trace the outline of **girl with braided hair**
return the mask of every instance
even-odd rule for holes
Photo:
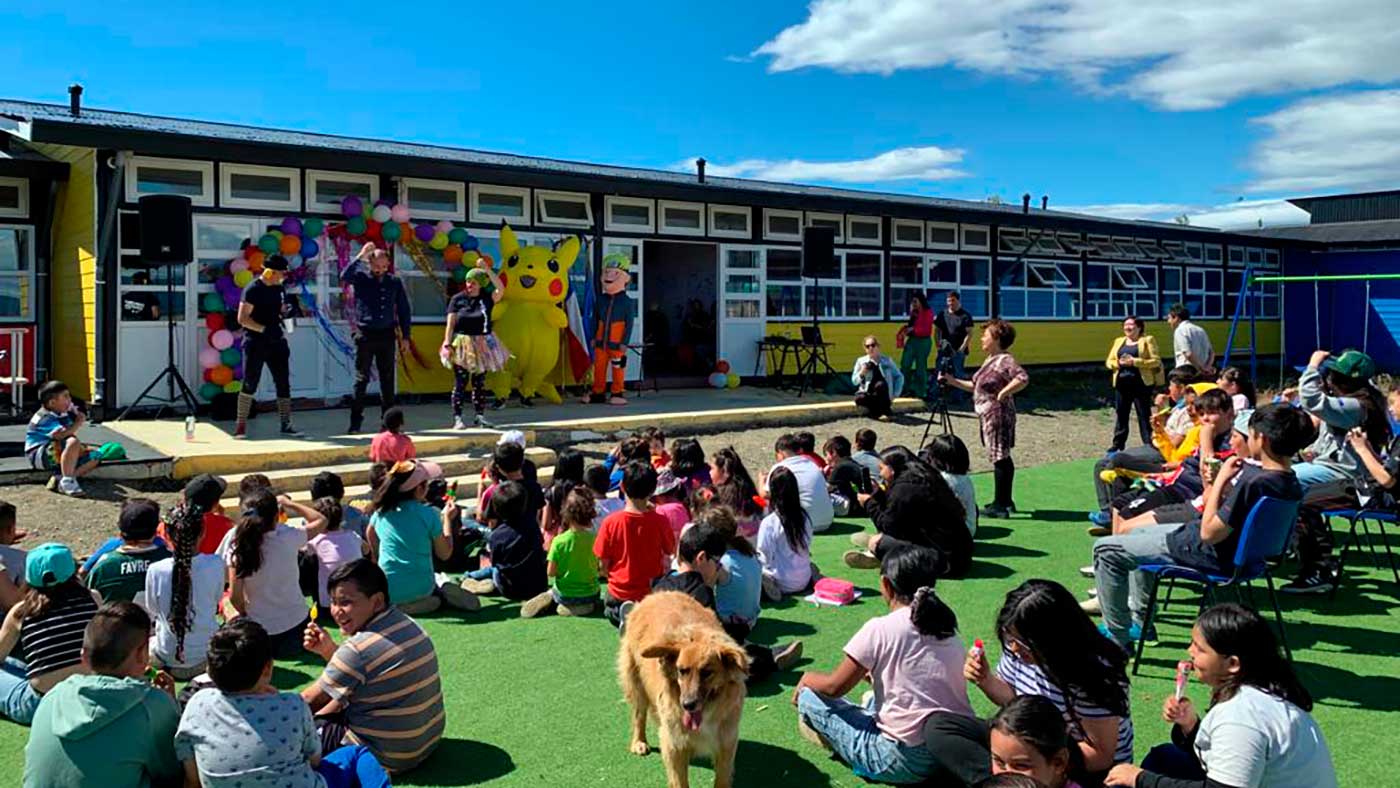
[[[146,603],[154,621],[154,631],[150,643],[150,655],[153,663],[181,681],[187,681],[204,672],[209,639],[218,628],[217,613],[224,586],[225,562],[217,553],[201,553],[199,548],[205,532],[205,508],[198,503],[187,500],[178,504],[168,512],[165,524],[174,555],[151,564],[146,575]]]

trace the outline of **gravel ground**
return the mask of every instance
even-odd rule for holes
[[[150,485],[98,480],[85,480],[86,498],[67,498],[47,490],[41,485],[19,485],[0,487],[0,498],[17,505],[19,526],[29,532],[23,544],[31,547],[50,540],[69,543],[82,555],[116,533],[116,519],[121,503],[129,497],[151,497],[165,507],[176,501],[178,485],[165,482],[163,490],[152,491]],[[1048,410],[1022,402],[1015,459],[1021,467],[1097,456],[1110,441],[1111,411],[1104,409]],[[791,428],[770,428],[702,434],[698,436],[707,452],[728,445],[736,449],[754,476],[771,466],[773,442],[782,432],[807,429],[817,436],[818,444],[836,434],[852,437],[857,429],[869,426],[877,432],[879,448],[900,444],[917,448],[927,422],[926,414],[907,414],[887,423],[855,418]],[[970,446],[974,473],[991,469],[978,442],[976,421],[968,411],[953,409],[954,431]],[[600,460],[616,443],[614,439],[573,444],[592,458]],[[668,435],[668,440],[685,435],[678,432]]]

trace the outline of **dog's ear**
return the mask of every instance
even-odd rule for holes
[[[736,646],[726,646],[720,651],[721,662],[726,670],[747,675],[749,671],[749,659],[747,654],[743,649]]]
[[[674,660],[678,654],[679,649],[670,643],[658,643],[647,647],[641,653],[642,658],[655,659],[665,659]]]

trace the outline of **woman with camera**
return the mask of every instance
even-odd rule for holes
[[[974,407],[980,423],[980,436],[994,470],[994,500],[980,511],[982,517],[1006,519],[1015,508],[1012,496],[1014,464],[1010,454],[1015,442],[1016,412],[1013,396],[1029,384],[1029,376],[1008,351],[1015,339],[1015,329],[1008,321],[993,319],[984,325],[980,340],[980,346],[986,357],[971,380],[963,380],[940,371],[938,381],[972,394]]]
[[[855,359],[851,379],[857,390],[854,404],[868,417],[887,421],[892,413],[891,401],[902,393],[905,377],[891,358],[882,354],[878,339],[872,335],[863,338],[865,354]]]
[[[1115,425],[1110,452],[1117,452],[1125,448],[1129,432],[1129,415],[1136,409],[1139,432],[1144,444],[1151,445],[1153,432],[1150,420],[1152,404],[1151,399],[1153,389],[1164,384],[1161,358],[1154,337],[1145,335],[1145,322],[1136,316],[1129,316],[1122,322],[1123,335],[1114,340],[1105,364],[1112,372],[1112,383],[1115,394]]]

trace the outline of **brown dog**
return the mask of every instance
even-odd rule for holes
[[[619,677],[624,694],[632,709],[632,753],[645,756],[650,750],[646,737],[648,715],[656,717],[669,788],[689,788],[688,767],[693,755],[709,755],[713,761],[715,788],[731,788],[740,718],[745,695],[748,664],[747,653],[724,632],[715,614],[682,592],[660,592],[649,595],[628,616],[618,655]]]

